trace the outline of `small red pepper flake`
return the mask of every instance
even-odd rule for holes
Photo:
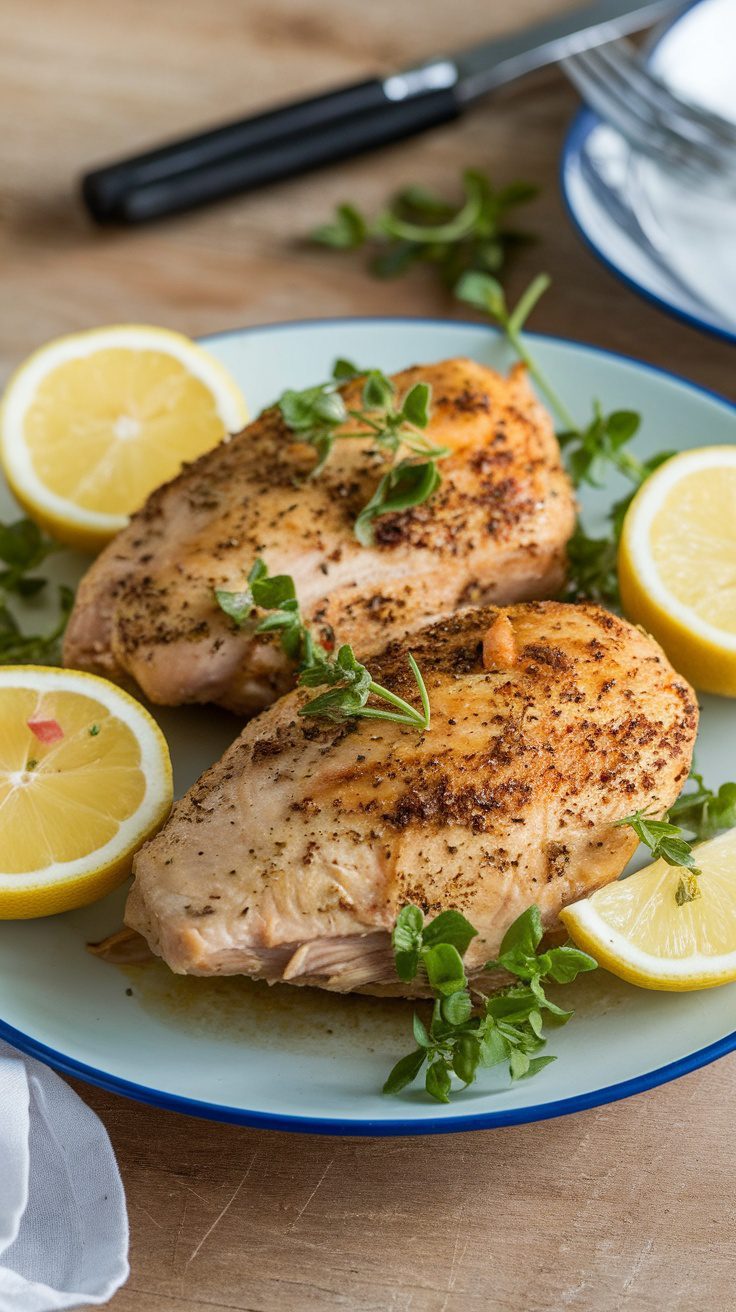
[[[32,719],[27,721],[27,726],[39,741],[46,744],[56,742],[64,737],[64,732],[58,722],[53,719]]]

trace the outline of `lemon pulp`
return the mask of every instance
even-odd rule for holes
[[[700,871],[699,884],[700,896],[681,905],[676,898],[682,871],[659,860],[630,877],[613,882],[590,896],[562,910],[561,917],[575,942],[590,952],[604,966],[621,977],[644,987],[669,990],[683,990],[710,987],[736,979],[736,830],[732,830],[693,849]]]
[[[177,473],[182,462],[195,458],[221,441],[224,430],[212,392],[180,362],[161,352],[114,348],[61,364],[41,382],[25,419],[25,438],[35,474],[50,491],[86,509],[123,517],[141,505],[154,486]]]
[[[247,422],[247,409],[239,389],[226,369],[200,345],[175,332],[141,325],[123,325],[91,330],[52,341],[31,356],[15,373],[6,388],[0,419],[0,449],[7,479],[17,499],[38,523],[63,542],[93,550],[105,545],[158,486],[175,476],[184,462],[198,458]]]
[[[736,634],[736,465],[730,467],[695,469],[671,487],[658,511],[653,517],[650,536],[654,565],[666,589],[702,620],[732,634]]]
[[[76,672],[26,667],[8,667],[0,672],[0,918],[47,914],[93,901],[117,885],[129,871],[134,850],[164,821],[171,804],[171,768],[165,741],[154,721],[133,699],[101,678]]]
[[[650,476],[636,495],[624,520],[619,555],[619,581],[623,606],[627,616],[644,627],[660,642],[676,669],[698,689],[736,697],[736,446],[697,448],[671,458]]]

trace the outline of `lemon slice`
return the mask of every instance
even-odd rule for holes
[[[625,518],[619,557],[619,580],[625,614],[645,627],[661,643],[677,670],[699,689],[736,697],[736,446],[698,448],[672,458],[652,474],[637,494]]]
[[[0,452],[10,488],[30,515],[60,541],[85,549],[97,550],[118,532],[154,488],[177,474],[183,462],[197,458],[248,421],[244,399],[231,376],[208,352],[181,334],[153,327],[124,325],[91,330],[52,341],[33,355],[12,376],[6,390],[0,420]]]
[[[129,874],[133,852],[166,820],[172,801],[172,774],[167,744],[155,721],[133,698],[102,678],[85,673],[27,666],[0,669],[0,920],[42,916],[82,906],[107,894]]]
[[[701,874],[699,878],[700,897],[678,906],[676,895],[682,872],[659,859],[631,877],[617,880],[584,899],[562,910],[560,915],[575,943],[590,953],[603,966],[617,976],[643,987],[660,990],[681,991],[712,987],[736,980],[736,828],[693,849]]]

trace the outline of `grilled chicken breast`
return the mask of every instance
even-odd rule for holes
[[[138,855],[125,919],[176,972],[202,975],[238,973],[343,991],[412,992],[396,980],[388,936],[403,904],[417,903],[429,917],[449,907],[460,909],[480,931],[466,955],[469,972],[479,974],[511,922],[534,901],[548,930],[554,932],[561,907],[617,877],[638,844],[633,832],[613,823],[639,807],[661,814],[676,798],[688,774],[697,724],[695,696],[650,637],[599,607],[531,601],[506,608],[467,609],[421,630],[410,639],[429,692],[433,723],[425,734],[373,718],[337,724],[297,716],[312,692],[297,689],[249,724],[226,754],[175,807],[167,826]],[[407,667],[408,644],[398,640],[370,664],[375,679],[411,701],[417,694]]]
[[[364,656],[424,622],[468,604],[512,601],[555,594],[563,579],[565,546],[574,525],[574,502],[549,417],[536,400],[519,366],[506,378],[473,361],[460,359],[407,370],[395,376],[399,396],[420,379],[431,383],[433,410],[427,436],[453,451],[441,464],[443,484],[427,504],[376,520],[374,547],[360,547],[353,533],[354,518],[371,497],[385,467],[367,439],[338,442],[324,471],[314,480],[307,477],[316,460],[314,449],[295,440],[274,407],[241,433],[185,469],[174,481],[160,488],[95,562],[81,585],[66,634],[64,662],[139,688],[155,703],[217,702],[246,715],[257,711],[293,685],[293,673],[277,642],[238,631],[214,603],[214,588],[239,590],[256,555],[263,556],[271,573],[292,574],[306,620],[334,630]],[[359,403],[360,382],[343,388],[349,406]]]

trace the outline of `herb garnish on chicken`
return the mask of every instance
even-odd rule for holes
[[[349,644],[342,644],[333,658],[327,647],[315,639],[302,618],[293,579],[289,575],[269,576],[265,562],[257,558],[249,573],[247,589],[240,593],[216,590],[218,605],[241,627],[249,625],[254,633],[279,632],[283,652],[298,665],[300,685],[310,687],[329,686],[329,690],[300,708],[298,714],[338,721],[354,718],[368,718],[388,720],[424,731],[430,727],[430,706],[425,684],[414,656],[409,652],[408,662],[418,688],[422,707],[421,712],[402,698],[375,682],[366,666],[359,662]],[[266,609],[269,613],[259,621],[253,618],[256,608]],[[370,696],[386,706],[367,705]]]
[[[425,382],[416,382],[398,402],[395,384],[379,369],[363,370],[342,358],[334,363],[331,381],[298,391],[290,390],[283,393],[278,403],[282,417],[290,430],[315,447],[319,459],[309,475],[313,478],[320,474],[328,460],[337,439],[371,439],[377,451],[388,455],[395,461],[380,480],[373,495],[357,516],[354,526],[355,537],[366,547],[374,542],[373,520],[382,515],[420,505],[431,497],[442,480],[436,463],[451,453],[451,448],[431,443],[423,433],[430,420],[431,387]],[[337,388],[347,380],[364,378],[360,408],[348,408]],[[396,459],[402,447],[411,453],[408,457]]]

